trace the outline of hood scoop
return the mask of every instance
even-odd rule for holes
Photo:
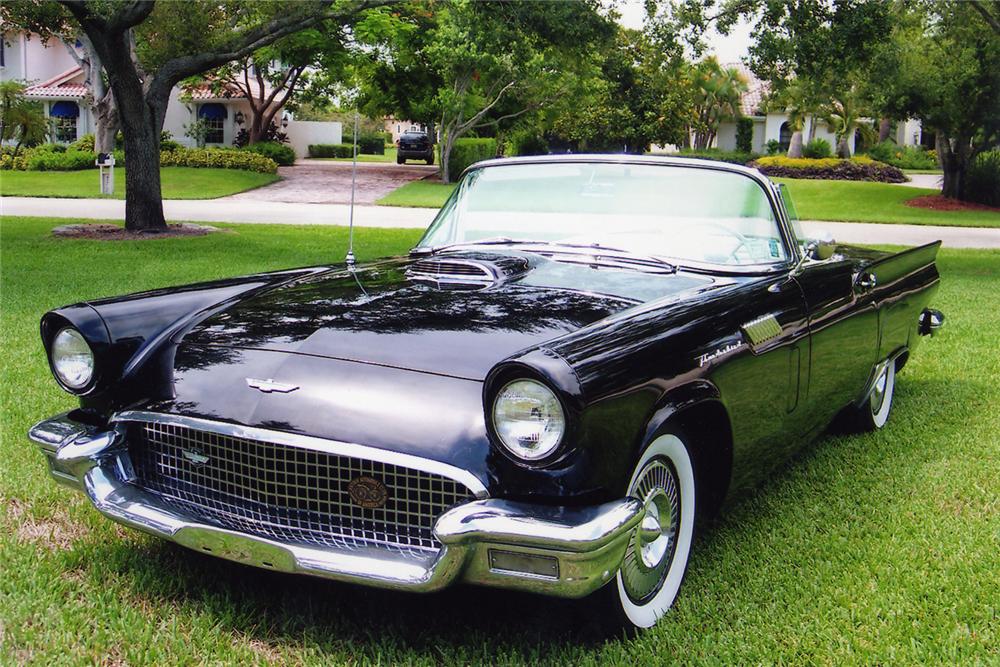
[[[480,289],[491,286],[510,278],[524,274],[529,268],[528,261],[522,257],[506,256],[485,258],[440,256],[419,259],[411,264],[407,271],[407,276],[410,280],[431,282],[445,289]]]

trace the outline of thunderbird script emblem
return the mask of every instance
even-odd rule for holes
[[[289,384],[277,382],[271,379],[266,379],[246,378],[247,386],[265,393],[289,393],[298,389],[298,385]]]
[[[348,493],[351,499],[355,504],[367,509],[372,509],[381,507],[386,503],[388,494],[386,486],[380,481],[372,477],[366,476],[359,476],[351,481],[348,485]]]

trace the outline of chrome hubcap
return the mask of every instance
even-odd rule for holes
[[[679,484],[672,466],[665,460],[655,459],[647,464],[630,490],[630,495],[644,501],[645,515],[628,548],[622,566],[622,582],[626,592],[633,601],[642,603],[654,596],[661,587],[673,558],[679,526],[680,512]]]
[[[873,414],[877,414],[881,409],[885,399],[888,377],[888,366],[882,372],[876,381],[871,395],[870,402],[871,409]]]

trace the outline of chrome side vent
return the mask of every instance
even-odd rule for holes
[[[744,324],[740,327],[749,340],[751,345],[755,347],[760,345],[769,340],[773,339],[781,334],[781,327],[777,320],[773,314],[769,314],[755,319]]]
[[[475,283],[481,284],[493,282],[496,278],[495,273],[487,266],[481,263],[469,260],[459,259],[438,259],[422,259],[413,263],[408,270],[408,274],[411,279],[417,279],[432,280],[436,282]]]

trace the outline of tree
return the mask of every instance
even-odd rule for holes
[[[694,120],[693,124],[695,148],[702,150],[711,147],[717,135],[719,126],[722,121],[738,118],[741,114],[741,96],[747,89],[747,82],[736,67],[722,67],[715,56],[711,56],[694,65],[692,69],[692,77],[694,85]]]
[[[160,185],[159,142],[171,89],[182,80],[248,56],[286,36],[328,22],[338,27],[354,19],[359,13],[374,6],[388,4],[393,0],[313,0],[254,2],[247,0],[218,3],[206,2],[158,3],[153,0],[105,0],[101,2],[58,0],[79,27],[86,34],[107,75],[118,107],[125,143],[126,163],[126,228],[133,231],[165,229]],[[47,2],[24,0],[29,7],[46,7]],[[39,22],[37,17],[21,27],[30,29]]]
[[[941,3],[928,1],[899,6],[891,41],[883,50],[877,62],[877,73],[883,84],[884,105],[890,115],[897,118],[913,117],[921,120],[923,129],[936,132],[936,147],[944,174],[942,195],[953,198],[966,198],[965,179],[969,164],[980,153],[1000,144],[1000,35],[988,16],[1000,16],[996,3]]]
[[[84,76],[84,84],[88,92],[87,97],[95,118],[95,151],[108,152],[114,149],[115,136],[119,127],[116,107],[113,93],[108,86],[101,62],[88,37],[61,6],[54,2],[37,2],[20,0],[0,4],[0,12],[4,26],[15,26],[37,34],[44,44],[54,39],[59,41],[81,69]]]
[[[833,131],[837,140],[836,153],[839,158],[851,158],[849,139],[859,131],[868,136],[865,140],[870,140],[873,131],[871,126],[864,121],[863,103],[860,98],[860,94],[856,86],[851,86],[847,91],[841,94],[832,94],[821,112],[828,125]]]
[[[24,95],[25,84],[15,81],[0,82],[0,141],[6,142],[15,141],[15,156],[23,145],[32,145],[44,142],[47,137],[49,127],[40,103],[26,99]]]
[[[597,1],[535,2],[528,0],[505,0],[497,2],[477,2],[470,0],[453,0],[449,2],[413,3],[399,15],[396,26],[382,26],[372,33],[378,38],[372,51],[374,64],[375,74],[362,84],[361,101],[370,115],[375,109],[411,119],[438,119],[441,135],[441,176],[446,182],[451,180],[448,157],[457,139],[476,132],[495,134],[565,95],[578,67],[590,67],[589,50],[596,41],[610,38],[615,26],[598,12]],[[373,92],[383,96],[383,101],[375,102]]]

